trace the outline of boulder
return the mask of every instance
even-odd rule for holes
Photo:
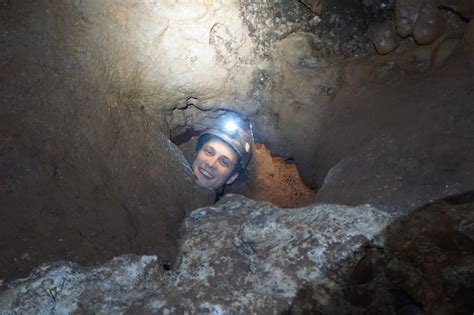
[[[462,196],[449,198],[447,200],[425,206],[409,216],[401,218],[390,225],[386,232],[386,247],[387,262],[385,273],[392,283],[403,289],[414,302],[414,304],[421,305],[425,313],[464,314],[471,312],[474,307],[472,296],[474,289],[474,196],[472,192]]]
[[[370,250],[353,271],[354,277],[347,291],[347,298],[364,307],[365,311],[372,314],[384,313],[403,314],[469,314],[474,306],[472,295],[474,287],[474,193],[470,193],[451,197],[418,209],[411,214],[400,218],[389,225],[384,234],[386,240],[384,249]]]
[[[383,246],[383,239],[379,235],[390,221],[390,216],[370,206],[350,207],[335,205],[317,205],[296,209],[281,209],[269,203],[257,202],[238,195],[227,195],[218,204],[193,211],[185,222],[180,252],[175,266],[171,268],[154,256],[121,256],[99,267],[85,268],[67,262],[44,265],[38,269],[28,278],[9,283],[0,296],[0,314],[53,312],[62,313],[86,312],[113,313],[121,312],[144,313],[280,313],[288,310],[301,288],[312,285],[320,302],[319,311],[336,310],[351,310],[351,306],[338,298],[342,296],[344,275],[353,261],[358,261],[366,245]]]
[[[396,219],[370,206],[349,207],[339,205],[319,204],[297,209],[281,209],[268,203],[254,201],[238,195],[227,195],[217,205],[193,210],[185,222],[179,256],[173,267],[158,257],[128,255],[117,257],[100,266],[86,268],[70,262],[59,262],[42,265],[27,278],[0,285],[0,314],[25,313],[71,314],[76,313],[137,313],[158,314],[191,313],[230,314],[238,313],[303,314],[332,314],[365,313],[376,314],[469,313],[474,305],[470,297],[474,287],[474,231],[473,192],[428,205],[405,216]]]

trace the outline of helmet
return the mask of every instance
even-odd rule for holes
[[[236,153],[239,159],[237,172],[241,172],[245,170],[252,156],[253,138],[252,130],[250,124],[248,124],[248,129],[244,129],[234,121],[229,121],[228,123],[220,128],[211,128],[206,130],[199,136],[195,151],[198,152],[205,143],[210,139],[214,137],[220,139],[231,147]]]

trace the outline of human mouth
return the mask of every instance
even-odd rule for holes
[[[215,178],[216,177],[211,174],[211,173],[200,167],[199,166],[199,171],[205,178],[210,180]]]

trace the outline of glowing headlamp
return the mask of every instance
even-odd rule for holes
[[[229,133],[235,133],[239,127],[236,121],[232,120],[229,120],[224,123],[224,130]]]

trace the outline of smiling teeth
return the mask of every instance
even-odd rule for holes
[[[211,179],[215,178],[214,177],[214,176],[202,168],[200,168],[201,173],[207,177]]]

